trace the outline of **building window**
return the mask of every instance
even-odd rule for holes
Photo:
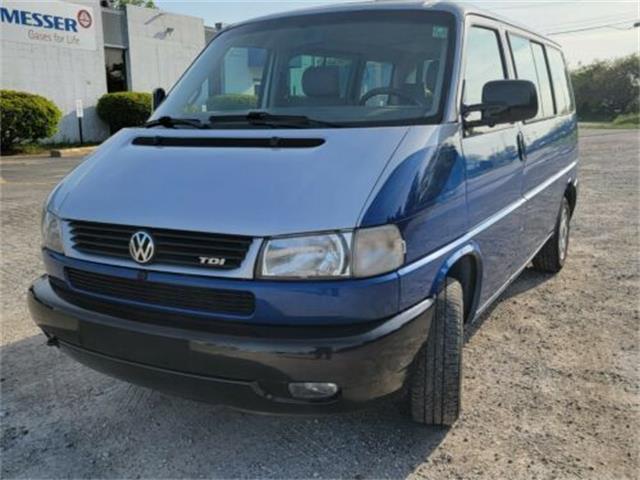
[[[107,90],[110,93],[115,92],[128,91],[125,55],[125,50],[117,48],[105,48],[105,64],[106,68]]]

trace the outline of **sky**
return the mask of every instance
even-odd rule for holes
[[[527,1],[523,0],[467,0],[466,3],[472,3],[528,26],[538,32],[545,33],[579,30],[597,25],[616,23],[606,28],[553,35],[552,38],[562,46],[570,66],[574,68],[582,64],[588,64],[595,60],[606,60],[626,55],[640,51],[640,28],[632,28],[633,23],[640,20],[640,0],[574,0],[570,1],[552,0]],[[315,6],[348,2],[354,0],[155,0],[156,5],[161,9],[171,12],[202,17],[207,25],[213,25],[218,22],[233,23],[264,15]]]

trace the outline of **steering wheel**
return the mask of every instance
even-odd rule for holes
[[[426,98],[421,98],[406,91],[392,87],[379,87],[371,90],[364,94],[359,100],[358,105],[365,105],[367,101],[376,96],[385,95],[394,96],[408,100],[413,104],[419,106],[427,106]]]

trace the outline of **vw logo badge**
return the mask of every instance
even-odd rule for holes
[[[155,251],[155,247],[153,239],[147,232],[139,231],[132,235],[129,244],[129,251],[131,256],[137,263],[144,264],[149,262],[153,258]]]

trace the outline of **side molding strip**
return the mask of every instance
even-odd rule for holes
[[[570,171],[578,164],[575,160],[571,164],[536,187],[526,192],[523,197],[497,212],[471,229],[468,233],[448,244],[420,259],[399,269],[399,274],[407,274],[431,262],[471,240],[477,235],[517,209],[547,188]]]
[[[556,181],[566,174],[578,164],[575,161],[561,171],[545,181],[541,184],[534,188],[528,191],[523,195],[526,201],[530,200],[538,194],[550,186]]]
[[[544,246],[547,242],[553,235],[553,231],[552,233],[548,235],[538,248],[536,249],[534,254],[530,256],[524,264],[512,275],[509,278],[498,290],[477,309],[472,321],[474,321],[508,288],[511,284],[524,270],[527,266]]]

